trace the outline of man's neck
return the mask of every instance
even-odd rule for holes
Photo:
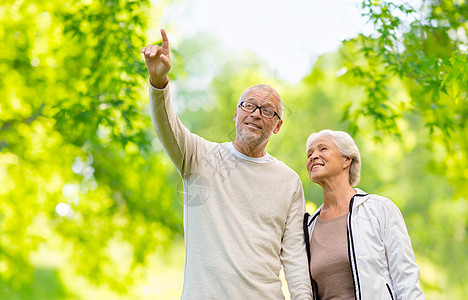
[[[265,151],[266,143],[261,145],[255,146],[249,146],[248,144],[239,142],[240,141],[236,140],[232,143],[234,147],[234,148],[240,152],[241,153],[248,156],[258,158],[263,157],[266,153]]]

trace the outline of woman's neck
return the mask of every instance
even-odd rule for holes
[[[322,187],[323,188],[324,204],[321,211],[321,219],[330,219],[339,216],[343,215],[349,211],[349,203],[352,197],[356,192],[349,184],[348,182],[336,182],[332,184],[323,184]]]

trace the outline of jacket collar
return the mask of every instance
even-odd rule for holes
[[[358,188],[354,188],[354,189],[356,192],[356,194],[354,196],[354,205],[352,206],[356,207],[367,201],[370,197],[370,195],[362,190]]]

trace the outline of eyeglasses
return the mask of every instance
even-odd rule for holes
[[[252,113],[257,109],[259,109],[260,113],[261,116],[268,119],[272,119],[275,115],[281,120],[281,119],[277,112],[275,111],[271,108],[258,106],[252,103],[245,101],[241,101],[243,102],[240,102],[239,106],[242,110],[247,112]]]

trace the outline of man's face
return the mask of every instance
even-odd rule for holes
[[[239,139],[251,147],[259,146],[267,142],[272,133],[278,133],[283,121],[279,119],[276,115],[271,119],[263,117],[260,113],[260,109],[257,108],[254,112],[247,112],[238,107],[237,107],[235,116],[234,117],[234,121],[236,124],[236,134]],[[270,90],[260,87],[254,87],[247,91],[241,101],[246,101],[255,105],[267,108],[271,108],[278,113],[280,106],[280,99]]]

